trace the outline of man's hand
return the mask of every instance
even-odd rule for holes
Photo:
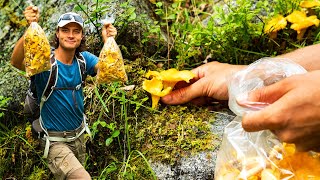
[[[320,151],[320,80],[320,70],[301,75],[295,75],[282,80],[274,84],[255,91],[249,94],[249,102],[264,102],[272,104],[261,110],[248,113],[244,115],[242,122],[243,128],[247,131],[271,130],[281,141],[289,143],[296,143],[297,149],[302,151],[311,150]],[[241,105],[245,106],[245,102],[237,102]]]
[[[28,6],[23,13],[24,13],[24,15],[29,25],[30,24],[32,23],[30,22],[38,22],[40,16],[38,8],[35,6]]]
[[[115,27],[111,24],[105,24],[102,29],[102,35],[104,42],[106,42],[107,38],[113,36],[111,37],[115,37],[117,35],[117,31]]]
[[[211,62],[198,67],[192,70],[192,71],[196,76],[190,84],[180,82],[175,86],[175,90],[168,95],[161,98],[162,102],[173,105],[182,104],[191,101],[196,104],[201,104],[208,98],[213,98],[219,100],[227,100],[228,98],[227,82],[230,75],[244,68],[244,66],[226,64],[217,62]]]

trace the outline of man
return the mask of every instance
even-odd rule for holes
[[[271,130],[282,142],[295,143],[298,150],[306,151],[309,150],[320,151],[320,72],[320,44],[316,45],[308,46],[280,56],[280,57],[290,59],[304,67],[309,72],[301,75],[295,75],[284,79],[274,84],[253,92],[249,96],[249,101],[256,102],[266,102],[271,104],[262,110],[250,113],[244,115],[242,122],[243,128],[247,131]],[[211,62],[191,70],[196,74],[195,82],[191,84],[185,84],[178,87],[168,95],[161,99],[164,103],[173,105],[185,103],[189,101],[200,104],[207,98],[213,98],[219,100],[228,100],[227,80],[230,75],[246,67],[247,66],[233,65],[215,62]],[[246,105],[245,102],[237,102],[241,105]]]
[[[83,20],[81,16],[75,13],[70,12],[61,15],[57,23],[55,49],[54,54],[58,68],[59,69],[56,87],[75,87],[81,83],[81,77],[76,57],[77,53],[81,53],[86,63],[86,73],[92,76],[96,75],[98,58],[94,55],[86,51],[82,51],[84,44]],[[48,132],[49,136],[62,137],[76,137],[84,127],[84,105],[83,88],[71,90],[54,90],[46,102],[44,102],[41,111],[41,117],[44,127]],[[89,173],[84,169],[83,164],[85,160],[85,146],[84,135],[82,134],[70,142],[60,142],[50,141],[48,145],[48,166],[57,179],[91,179]],[[22,36],[16,44],[11,57],[11,64],[21,70],[25,70],[24,59],[24,39]],[[35,75],[35,80],[37,92],[37,96],[41,97],[48,80],[50,72],[46,71]],[[39,12],[37,7],[29,6],[24,10],[24,15],[30,25],[31,22],[38,22],[39,18]],[[110,24],[106,24],[102,30],[102,35],[104,43],[109,36],[115,36],[118,31]]]

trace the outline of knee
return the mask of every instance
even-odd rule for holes
[[[84,168],[79,168],[81,169],[78,169],[73,172],[67,176],[67,180],[91,180],[91,176],[90,175]]]

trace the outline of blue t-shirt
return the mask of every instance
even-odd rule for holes
[[[79,127],[83,121],[84,105],[84,99],[83,90],[81,86],[80,90],[75,90],[75,100],[73,97],[73,90],[54,90],[46,102],[44,102],[41,112],[41,115],[45,128],[50,131],[64,131],[73,130]],[[57,59],[58,73],[58,78],[57,82],[56,87],[75,87],[81,83],[81,77],[77,60],[74,57],[72,65],[68,65],[64,64]],[[98,61],[98,57],[86,51],[81,52],[86,62],[86,72],[88,75],[95,76],[94,67]],[[38,97],[41,97],[49,77],[50,71],[47,71],[40,73],[35,76],[36,87]],[[74,102],[76,99],[77,107]]]

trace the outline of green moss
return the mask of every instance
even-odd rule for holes
[[[94,140],[87,145],[90,153],[90,157],[87,163],[89,172],[94,172],[100,174],[103,172],[106,177],[110,176],[116,178],[118,174],[122,174],[124,179],[140,178],[152,179],[152,174],[141,154],[145,157],[148,161],[158,161],[173,164],[177,162],[180,158],[202,151],[214,150],[216,146],[213,142],[216,137],[211,131],[211,125],[214,121],[213,115],[205,108],[201,108],[189,105],[181,106],[170,106],[160,105],[159,110],[155,110],[151,109],[151,99],[149,93],[143,90],[141,85],[144,79],[145,73],[149,70],[159,70],[153,61],[138,58],[134,61],[125,61],[126,69],[129,79],[127,85],[135,85],[135,89],[128,91],[119,90],[124,85],[117,83],[96,86],[88,84],[85,89],[87,99],[86,103],[87,111],[87,115],[94,133]],[[120,135],[114,138],[110,145],[106,146],[106,140],[111,137],[115,130],[120,130]],[[108,175],[105,174],[108,168],[113,167],[113,163],[118,168]],[[122,173],[124,164],[128,167]],[[142,154],[136,153],[129,155],[137,150]]]
[[[47,170],[44,169],[40,167],[35,166],[37,167],[34,167],[34,169],[32,173],[27,179],[30,180],[39,180],[48,179],[48,174]]]
[[[140,148],[142,152],[146,151],[147,156],[155,161],[168,162],[173,165],[179,158],[201,151],[213,150],[215,147],[212,140],[216,137],[210,130],[213,117],[206,109],[192,106],[167,106],[158,113],[149,114],[141,118],[138,127],[138,132],[135,136],[135,140],[134,144]]]

